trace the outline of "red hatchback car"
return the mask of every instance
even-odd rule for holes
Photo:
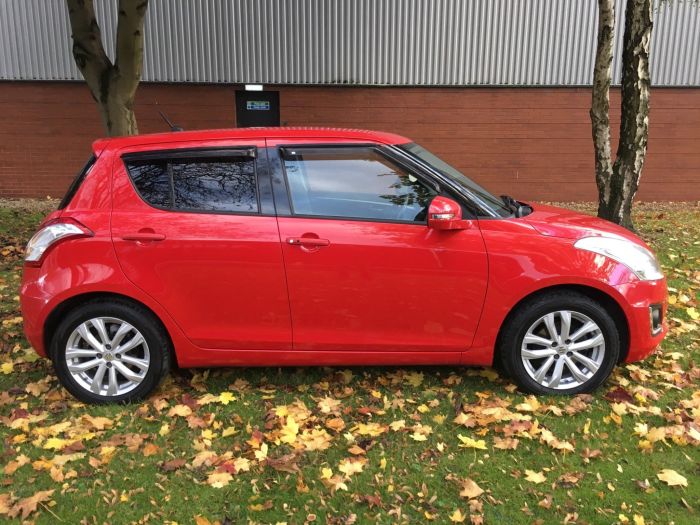
[[[93,154],[56,211],[49,215],[27,246],[21,298],[26,335],[38,353],[51,359],[61,383],[77,398],[92,403],[132,401],[143,397],[153,390],[171,367],[299,365],[499,365],[524,391],[544,394],[589,392],[601,384],[617,363],[642,359],[655,349],[665,335],[666,283],[655,257],[641,239],[614,224],[562,209],[496,197],[417,144],[394,134],[344,129],[259,128],[146,135],[95,141]]]

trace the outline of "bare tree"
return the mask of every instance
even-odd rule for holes
[[[134,97],[142,74],[144,38],[143,34],[144,18],[149,0],[119,0],[115,59],[113,64],[104,50],[100,29],[95,16],[93,0],[67,0],[72,31],[73,49],[73,56],[98,106],[105,129],[109,136],[130,135],[139,133],[133,109]]]
[[[649,73],[649,47],[652,29],[652,0],[628,0],[625,13],[625,29],[623,43],[621,91],[621,116],[620,135],[616,157],[614,163],[611,155],[609,109],[609,95],[615,24],[614,0],[598,0],[599,13],[598,38],[593,82],[591,116],[595,158],[596,179],[599,195],[598,216],[633,230],[631,211],[633,201],[637,191],[646,155],[648,132],[650,77]]]

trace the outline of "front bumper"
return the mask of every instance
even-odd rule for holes
[[[664,338],[668,331],[667,316],[668,292],[665,278],[654,281],[643,281],[639,280],[620,285],[615,287],[624,299],[624,307],[629,326],[629,349],[624,362],[634,362],[644,359],[656,349]],[[661,308],[661,325],[653,326],[650,309],[653,305]]]

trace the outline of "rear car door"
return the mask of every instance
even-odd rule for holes
[[[275,167],[273,181],[293,322],[294,351],[426,351],[461,352],[470,346],[479,319],[487,284],[487,258],[484,243],[476,221],[471,229],[451,232],[431,230],[427,226],[427,206],[441,189],[419,172],[399,163],[386,149],[376,145],[322,144],[268,140],[269,151]]]
[[[112,238],[121,267],[130,280],[164,306],[195,345],[212,349],[291,350],[291,323],[282,256],[266,164],[258,161],[258,152],[264,141],[238,141],[235,146],[199,148],[195,146],[168,151],[151,150],[125,151],[115,159],[112,224]]]

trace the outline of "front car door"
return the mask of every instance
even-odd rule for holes
[[[427,228],[427,208],[433,197],[443,190],[426,175],[400,162],[381,146],[371,144],[337,145],[268,140],[268,153],[274,160],[275,172],[273,178],[293,323],[293,343],[295,351],[411,352],[452,353],[453,358],[469,347],[476,329],[485,295],[487,279],[487,258],[484,243],[476,221],[471,229],[456,231],[438,231]]]
[[[268,175],[263,161],[262,170],[258,152],[265,141],[237,141],[235,146],[201,148],[194,145],[169,151],[159,151],[149,147],[126,151],[115,158],[113,173],[114,180],[112,226],[113,241],[121,267],[131,281],[165,307],[191,341],[200,348],[248,350],[291,350],[291,323],[282,255]]]

